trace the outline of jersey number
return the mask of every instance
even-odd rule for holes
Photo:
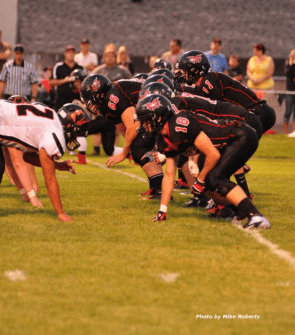
[[[17,105],[17,112],[19,116],[26,116],[27,114],[27,112],[32,112],[35,116],[49,118],[47,119],[52,119],[54,118],[53,113],[54,112],[50,109],[45,108],[45,110],[44,112],[38,109],[34,106],[30,105]]]
[[[182,117],[178,117],[176,120],[176,123],[180,125],[187,126],[189,125],[189,120],[186,118]],[[177,126],[176,128],[175,126],[175,131],[180,132],[188,133],[187,132],[187,128],[183,127],[181,127]]]

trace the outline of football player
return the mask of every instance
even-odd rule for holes
[[[23,153],[19,151],[15,151],[10,148],[3,147],[3,153],[5,158],[6,172],[8,172],[8,176],[11,176],[11,179],[18,189],[22,197],[25,202],[30,202],[35,207],[43,208],[43,206],[40,200],[36,197],[29,199],[25,190],[18,178],[17,170],[22,166],[27,166],[29,178],[26,180],[28,189],[33,189],[36,193],[40,191],[39,185],[35,171],[34,166],[23,161]],[[25,104],[29,103],[26,97],[24,97],[19,95],[15,95],[8,98],[8,100],[14,103]]]
[[[66,148],[75,150],[79,145],[76,140],[78,134],[83,134],[87,130],[82,130],[82,125],[86,124],[89,120],[89,114],[82,107],[72,104],[66,104],[57,113],[53,110],[42,104],[37,103],[31,104],[15,104],[4,100],[0,100],[0,142],[1,146],[8,147],[14,153],[19,150],[24,151],[24,160],[29,163],[41,167],[43,173],[48,194],[59,219],[64,222],[70,222],[74,220],[63,209],[58,184],[55,173],[55,169],[76,173],[70,161],[57,161],[64,153]],[[26,181],[29,178],[27,169],[20,166],[18,175],[21,183],[30,199],[36,197],[35,191],[28,188]]]
[[[136,120],[141,122],[144,128],[151,134],[158,135],[156,141],[159,152],[166,155],[166,169],[162,187],[162,193],[160,209],[153,221],[160,221],[165,220],[169,201],[172,194],[174,181],[177,165],[177,156],[182,153],[190,155],[197,151],[201,152],[205,158],[203,164],[199,164],[200,170],[196,180],[192,186],[192,192],[198,195],[208,190],[212,197],[231,204],[235,206],[237,219],[241,220],[248,219],[243,227],[247,229],[254,228],[270,228],[270,223],[255,207],[241,188],[230,180],[230,176],[241,167],[254,153],[258,145],[258,138],[256,132],[246,124],[235,121],[227,123],[212,122],[210,131],[201,123],[196,114],[186,111],[177,111],[166,97],[156,94],[152,94],[140,100],[136,107]]]
[[[210,68],[210,64],[205,54],[199,51],[187,51],[181,57],[177,65],[177,74],[176,79],[180,85],[179,89],[193,94],[209,98],[213,100],[220,100],[233,103],[246,108],[247,109],[257,115],[262,125],[262,129],[263,133],[270,129],[276,123],[276,115],[274,110],[267,104],[265,100],[260,100],[252,90],[243,85],[238,81],[230,77],[225,74],[213,71],[209,72]],[[182,83],[188,84],[183,86]]]
[[[134,80],[120,80],[115,83],[111,83],[109,79],[103,75],[99,74],[91,74],[83,81],[81,89],[81,100],[89,111],[96,115],[100,114],[107,120],[112,121],[125,139],[125,141],[122,152],[117,155],[111,157],[106,161],[106,165],[110,167],[124,160],[131,152],[133,160],[140,165],[148,177],[150,185],[150,189],[141,195],[151,195],[150,199],[154,199],[158,198],[161,191],[161,187],[163,176],[162,167],[155,162],[151,152],[156,141],[139,128],[140,122],[134,122],[135,107],[138,101],[139,93],[141,89],[142,83]],[[89,122],[89,135],[96,129],[94,121]]]

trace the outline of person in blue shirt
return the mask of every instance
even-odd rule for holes
[[[220,52],[222,48],[222,42],[219,38],[215,38],[212,42],[210,46],[210,51],[204,52],[207,57],[209,61],[211,66],[211,70],[224,73],[228,75],[229,74],[228,69],[229,69],[226,57]]]

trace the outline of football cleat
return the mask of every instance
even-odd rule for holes
[[[146,196],[155,195],[157,193],[156,189],[152,188],[150,189],[149,190],[145,192],[140,194],[139,196]]]
[[[199,197],[194,197],[189,201],[183,204],[182,207],[184,208],[188,208],[192,207],[197,208],[206,208],[206,207],[208,204],[208,199],[207,197],[197,198]]]
[[[267,218],[260,214],[256,214],[252,216],[251,215],[247,223],[243,225],[243,228],[246,229],[260,228],[263,229],[269,229],[271,226]]]
[[[216,205],[209,209],[205,212],[209,213],[208,217],[211,218],[213,218],[224,219],[228,221],[232,221],[234,219],[235,215],[234,210],[233,212],[230,208],[220,205]]]
[[[174,189],[189,189],[189,185],[180,178],[175,182]]]

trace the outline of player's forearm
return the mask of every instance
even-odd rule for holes
[[[125,142],[123,148],[122,153],[126,158],[130,151],[130,148],[131,144],[135,138],[136,138],[138,134],[137,135],[136,129],[134,129],[130,128],[132,129],[127,129],[125,135]]]
[[[174,182],[175,174],[167,173],[165,173],[162,183],[162,192],[161,201],[161,205],[164,205],[168,207],[168,205],[172,195],[174,186]]]
[[[61,200],[59,186],[56,177],[52,177],[46,178],[44,175],[45,179],[45,183],[48,194],[52,204],[55,210],[58,215],[64,213],[63,208]]]

